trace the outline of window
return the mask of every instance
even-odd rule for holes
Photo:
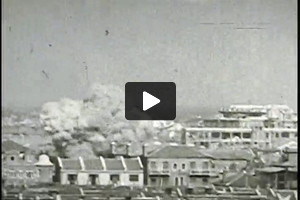
[[[10,160],[11,158],[11,161],[14,161],[15,157],[14,159],[14,156],[11,156]]]
[[[185,164],[183,162],[182,167],[183,171],[185,168]]]
[[[267,131],[265,134],[267,139],[268,137],[269,139],[269,133]]]
[[[139,176],[137,175],[130,175],[129,178],[130,181],[133,182],[138,182],[139,180]]]
[[[203,168],[204,170],[208,169],[209,165],[208,161],[204,161],[203,164]]]
[[[156,179],[155,178],[151,178],[150,181],[151,181],[151,185],[155,185],[156,183]]]
[[[169,164],[166,160],[164,163],[163,161],[163,169],[168,169],[169,168]]]
[[[111,175],[110,176],[110,180],[114,183],[118,182],[119,180],[119,174],[113,174]]]
[[[243,138],[251,138],[251,134],[246,132],[247,133],[243,133]]]
[[[279,133],[276,132],[275,135],[276,138],[279,138]]]
[[[26,171],[26,177],[29,178],[33,178],[33,172],[31,171]]]
[[[220,137],[220,133],[218,132],[212,132],[211,134],[212,138],[219,138]]]
[[[203,183],[207,183],[208,181],[208,179],[206,178],[204,178],[202,179]]]
[[[95,174],[91,174],[93,175],[89,175],[89,177],[91,185],[96,185],[96,181],[98,176]]]
[[[150,162],[150,166],[152,169],[156,169],[156,162],[152,161]]]
[[[233,133],[233,137],[239,137],[240,138],[241,137],[241,133]]]
[[[289,133],[287,132],[282,132],[281,135],[281,137],[285,138],[289,138]]]
[[[177,164],[175,162],[173,165],[173,169],[177,169]]]
[[[75,184],[77,179],[77,175],[73,174],[69,174],[68,176],[68,180],[70,184]]]
[[[224,132],[226,133],[222,133],[222,139],[226,139],[230,138],[230,133]]]
[[[182,177],[180,177],[180,184],[183,185],[184,185],[184,178]]]
[[[191,169],[195,169],[196,167],[196,163],[197,162],[194,161],[190,162],[190,167]]]

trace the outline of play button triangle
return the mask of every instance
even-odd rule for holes
[[[160,99],[159,99],[152,95],[144,91],[143,92],[143,111],[145,111],[154,106],[158,104],[159,102],[160,104]]]

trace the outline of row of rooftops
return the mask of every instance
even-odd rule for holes
[[[125,158],[121,156],[120,157],[112,158],[104,158],[101,156],[98,158],[89,158],[85,159],[81,157],[77,158],[78,159],[63,158],[57,157],[59,167],[63,170],[99,170],[104,171],[108,170],[119,171],[138,171],[143,170],[143,166],[140,157],[132,158]]]

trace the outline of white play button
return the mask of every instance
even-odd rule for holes
[[[158,104],[159,102],[160,104],[160,99],[159,99],[152,95],[144,91],[143,92],[143,111],[145,111],[154,106]]]

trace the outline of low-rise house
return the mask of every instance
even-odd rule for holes
[[[298,184],[297,183],[298,168],[297,163],[297,149],[285,149],[283,152],[285,159],[278,163],[274,163],[269,166],[262,168],[256,169],[256,174],[260,177],[261,181],[261,186],[264,187],[268,187],[278,189],[297,189]]]
[[[36,184],[39,180],[39,172],[34,163],[36,162],[35,155],[34,151],[11,140],[7,140],[2,142],[2,180],[4,180],[4,184],[7,185],[31,184]]]
[[[135,186],[139,187],[143,186],[143,166],[141,161],[139,157],[135,158],[125,158],[121,156],[114,158],[105,158],[101,157],[92,159],[84,159],[80,157],[77,159],[64,159],[58,158],[58,160],[56,168],[57,172],[56,173],[59,177],[57,180],[64,185],[72,184],[81,185],[118,185]]]
[[[150,153],[146,156],[146,165],[145,174],[146,182],[149,186],[160,187],[174,187],[183,186],[191,188],[199,186],[208,184],[211,180],[219,177],[210,161],[211,157],[200,152],[195,146],[181,145],[167,145],[160,148]]]

